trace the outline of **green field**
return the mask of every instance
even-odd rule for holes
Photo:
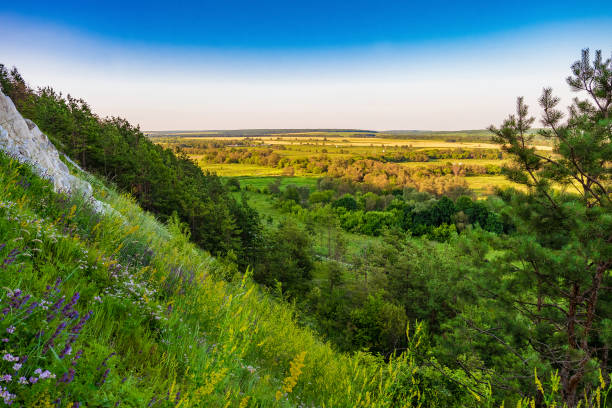
[[[477,195],[486,195],[491,194],[494,187],[513,187],[519,189],[525,188],[523,186],[519,185],[508,180],[505,176],[501,175],[490,175],[486,176],[477,176],[465,177],[465,179],[471,189],[475,191]]]
[[[269,187],[267,186],[279,177],[281,181],[280,186],[281,189],[288,185],[295,185],[299,187],[309,187],[312,191],[316,189],[318,177],[304,177],[300,176],[286,177],[282,176],[274,177],[257,177],[243,176],[238,178],[242,188],[250,186],[256,189],[263,189]]]
[[[228,164],[206,163],[200,163],[200,167],[205,170],[215,173],[220,176],[231,177],[256,176],[277,176],[282,175],[283,171],[284,170],[280,169],[262,166],[245,164]]]

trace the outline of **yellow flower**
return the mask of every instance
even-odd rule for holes
[[[291,393],[296,384],[298,379],[301,374],[304,363],[306,353],[305,351],[298,354],[290,364],[290,376],[286,377],[283,382],[283,391],[287,393]],[[278,398],[278,391],[277,396]]]

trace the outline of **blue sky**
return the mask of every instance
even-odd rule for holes
[[[612,50],[612,1],[572,2],[472,2],[440,1],[421,2],[345,1],[313,1],[121,2],[117,1],[5,2],[0,6],[0,63],[17,66],[33,86],[50,85],[88,100],[99,113],[122,115],[148,129],[194,129],[275,127],[356,127],[376,129],[453,129],[480,128],[499,121],[512,109],[515,95],[525,95],[533,104],[542,86],[551,85],[567,100],[571,96],[562,82],[572,61],[578,57],[581,47],[602,48],[608,56]]]

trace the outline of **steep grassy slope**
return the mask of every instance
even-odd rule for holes
[[[329,345],[321,343],[311,331],[296,326],[291,306],[272,299],[246,277],[234,284],[214,279],[232,265],[223,265],[190,243],[184,229],[176,220],[164,226],[139,208],[132,199],[104,186],[101,182],[89,176],[97,198],[109,204],[115,211],[102,215],[94,213],[83,199],[53,193],[50,183],[35,176],[28,168],[0,153],[0,282],[3,319],[0,324],[2,355],[0,374],[13,376],[3,384],[4,401],[23,406],[93,406],[262,406],[316,406],[339,407],[366,406],[401,406],[426,400],[428,405],[450,401],[476,405],[477,401],[460,383],[468,381],[455,372],[438,373],[432,368],[417,368],[417,354],[409,352],[386,363],[374,356],[359,353],[351,357],[334,352]],[[486,387],[471,387],[477,394],[486,395]],[[415,347],[420,340],[420,334],[413,337]]]

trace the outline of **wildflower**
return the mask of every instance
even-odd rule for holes
[[[86,323],[93,313],[94,312],[90,311],[82,317],[77,324],[70,329],[70,332],[75,335],[78,335],[82,329],[85,323]]]
[[[96,295],[93,299],[98,302],[101,303],[102,303],[102,299],[101,297]]]
[[[5,382],[11,382],[12,380],[12,376],[10,374],[7,374],[0,376],[0,381]]]
[[[49,339],[43,348],[42,352],[43,352],[44,355],[49,349],[50,348],[54,346],[54,341],[63,330],[66,327],[67,323],[63,321],[58,325],[54,333]]]
[[[80,296],[79,292],[75,292],[75,293],[70,300],[64,307],[61,312],[65,317],[70,318],[74,318],[79,315],[78,314],[74,309],[74,307],[80,297]]]
[[[20,377],[18,381],[18,383],[22,385],[26,385],[29,384],[28,379],[27,381],[26,377]]]
[[[103,367],[107,367],[107,361],[112,357],[116,355],[116,354],[117,353],[113,352],[107,356],[100,365],[100,366],[97,367],[97,370],[99,370]]]
[[[302,372],[302,369],[304,365],[304,359],[307,352],[302,352],[295,357],[293,361],[290,362],[290,376],[285,378],[283,382],[283,391],[287,393],[291,393],[296,384],[298,379]]]
[[[39,303],[37,302],[32,302],[26,312],[27,315],[29,315],[33,312],[35,308],[39,306]]]
[[[19,357],[13,356],[9,353],[8,353],[3,356],[3,360],[10,362],[15,362],[19,360]]]
[[[106,381],[107,377],[109,373],[110,369],[106,369],[102,376],[100,380],[96,385],[99,387],[103,385]]]
[[[11,405],[13,401],[13,400],[16,396],[15,394],[11,394],[6,388],[2,387],[0,387],[0,396],[3,400],[6,405]]]
[[[77,352],[74,357],[71,363],[74,366],[76,366],[77,362],[81,357],[83,353],[83,351],[82,349],[78,351]]]
[[[52,287],[48,285],[46,287],[46,291],[43,296],[43,299],[47,300],[51,294],[51,292],[59,292],[59,286],[62,280],[58,277],[55,282],[54,286]]]
[[[21,363],[17,363],[13,365],[13,370],[15,371],[19,371],[22,366],[22,364]]]
[[[58,383],[69,383],[73,381],[74,380],[75,370],[71,367],[68,372],[64,373],[60,380],[59,379]]]
[[[1,341],[5,343],[9,342],[9,339],[7,338],[2,338]]]
[[[15,262],[16,258],[21,252],[21,251],[16,248],[15,248],[9,252],[8,256],[4,259],[3,263],[0,267],[4,269]]]
[[[29,378],[29,382],[32,384],[34,384],[38,382],[38,378],[32,376]]]
[[[47,322],[49,322],[53,320],[57,315],[57,314],[66,298],[62,297],[56,301],[50,308],[50,312],[47,316]]]
[[[43,371],[42,372],[40,368],[33,373],[38,374],[38,379],[41,380],[45,380],[48,378],[55,378],[55,374],[48,370]]]
[[[11,326],[13,325],[9,326],[6,330],[9,334],[13,334],[15,330],[15,326]]]
[[[59,358],[62,359],[67,355],[70,355],[72,352],[72,348],[70,343],[67,343],[71,341],[70,340],[75,338],[75,336],[71,336],[64,348],[59,354]]]

